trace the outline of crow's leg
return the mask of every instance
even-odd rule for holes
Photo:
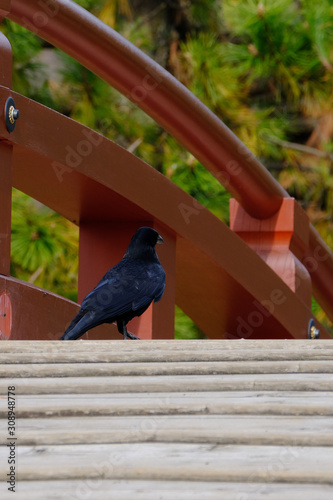
[[[123,336],[125,341],[128,338],[132,340],[141,340],[137,336],[127,331],[126,322],[122,320],[118,320],[117,322],[117,326],[119,333],[121,333]]]
[[[132,340],[140,340],[140,338],[130,332],[127,331],[127,337]]]
[[[123,336],[125,341],[127,338],[127,334],[128,334],[126,326],[126,322],[123,320],[117,320],[117,326],[119,333],[121,333]]]

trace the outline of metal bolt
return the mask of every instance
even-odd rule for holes
[[[320,336],[320,332],[318,328],[316,328],[315,323],[313,319],[312,318],[309,322],[308,331],[308,338],[311,339],[318,339]]]
[[[19,110],[15,109],[14,106],[10,106],[9,111],[9,120],[11,124],[14,124],[15,122],[19,117]]]
[[[12,132],[13,131],[15,127],[16,121],[19,117],[19,110],[15,108],[15,103],[12,97],[9,97],[6,102],[5,107],[5,113],[6,127],[8,132]]]

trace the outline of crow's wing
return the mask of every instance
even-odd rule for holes
[[[98,284],[86,297],[80,306],[83,311],[94,311],[104,321],[124,315],[131,311],[136,312],[149,305],[153,300],[157,301],[161,299],[165,286],[165,273],[161,265],[157,263],[149,264],[145,263],[141,265],[137,263],[130,265],[127,261],[127,265],[118,265],[111,269],[102,279]]]

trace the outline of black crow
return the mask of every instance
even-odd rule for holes
[[[156,243],[163,243],[163,239],[156,230],[148,227],[141,227],[134,235],[122,260],[108,271],[94,289],[83,300],[80,310],[69,326],[60,340],[75,340],[91,329],[103,323],[110,323],[117,322],[118,331],[126,338],[137,339],[136,336],[127,331],[126,325],[133,318],[140,315],[148,308],[152,301],[158,302],[162,297],[165,287],[165,272],[158,258],[155,248]]]

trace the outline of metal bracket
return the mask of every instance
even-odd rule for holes
[[[5,115],[6,127],[8,132],[12,132],[14,130],[16,123],[16,121],[19,117],[19,110],[15,108],[15,103],[12,97],[9,97],[6,102],[5,107]]]
[[[317,339],[320,337],[320,333],[319,329],[316,328],[315,323],[313,319],[310,319],[308,327],[308,338],[311,339]]]

